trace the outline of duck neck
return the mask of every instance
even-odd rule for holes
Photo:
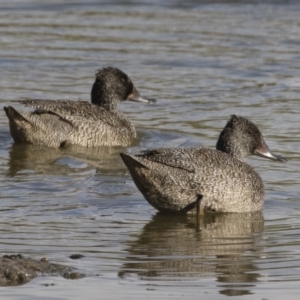
[[[232,133],[225,130],[223,130],[220,135],[218,141],[216,145],[216,149],[220,151],[224,152],[237,159],[241,161],[243,161],[243,159],[247,153],[243,153],[245,152],[239,147],[238,147],[237,143],[233,142],[235,141],[235,138],[233,134]]]
[[[91,100],[92,104],[98,105],[104,108],[109,111],[117,110],[117,106],[116,95],[110,91],[103,85],[99,82],[95,81],[91,91]]]

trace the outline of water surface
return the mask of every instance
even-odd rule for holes
[[[58,277],[41,277],[19,288],[1,288],[1,296],[7,299],[136,299],[175,299],[184,297],[194,299],[205,296],[213,300],[235,295],[248,299],[298,299],[300,275],[300,196],[299,132],[300,52],[300,5],[295,1],[233,1],[129,1],[51,1],[42,3],[35,1],[2,1],[0,13],[0,64],[1,68],[0,99],[1,105],[11,105],[12,100],[30,98],[88,100],[96,69],[109,65],[117,67],[126,72],[143,95],[159,99],[156,105],[124,103],[120,107],[134,123],[138,131],[138,139],[130,149],[84,149],[77,147],[61,151],[28,145],[14,145],[9,133],[7,119],[3,110],[0,114],[0,248],[2,253],[21,253],[37,259],[47,256],[51,261],[73,266],[88,276],[74,282]],[[166,146],[192,146],[200,144],[214,147],[219,133],[232,113],[248,117],[258,125],[271,149],[289,158],[287,165],[256,158],[246,159],[262,176],[266,188],[265,204],[262,212],[253,214],[210,216],[197,223],[194,218],[160,215],[146,202],[134,185],[118,155],[119,151],[137,152],[146,148]],[[83,254],[84,258],[75,261],[68,258],[73,253]]]

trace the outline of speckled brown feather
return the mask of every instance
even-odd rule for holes
[[[264,200],[264,187],[261,177],[250,165],[242,161],[244,156],[248,154],[264,155],[256,151],[263,149],[269,151],[257,126],[245,118],[233,115],[220,134],[217,145],[217,150],[212,150],[204,147],[194,148],[158,149],[145,151],[140,155],[132,155],[125,153],[120,154],[136,185],[149,203],[159,211],[184,213],[193,208],[200,202],[200,211],[231,212],[251,212],[261,210]],[[287,160],[279,156],[266,152],[264,157],[282,161]]]
[[[202,209],[223,212],[243,212],[260,210],[263,204],[264,190],[263,182],[258,174],[251,166],[236,159],[222,152],[202,147],[195,149],[164,149],[160,151],[156,150],[156,155],[153,151],[140,156],[135,156],[122,153],[122,158],[138,188],[150,204],[160,211],[168,211],[177,212],[184,211],[186,207],[192,203],[196,202],[199,195],[203,196],[201,203]]]
[[[9,120],[11,134],[15,142],[21,142],[47,146],[57,148],[63,145],[70,144],[75,144],[88,147],[99,146],[128,146],[136,136],[135,128],[122,112],[117,110],[117,103],[126,99],[132,92],[134,87],[129,77],[121,71],[115,68],[108,68],[99,69],[92,88],[91,97],[92,103],[80,101],[52,100],[43,100],[39,99],[18,101],[20,104],[36,109],[30,112],[8,107],[4,108]]]
[[[96,146],[128,146],[136,136],[134,127],[122,112],[116,111],[111,112],[92,104],[81,102],[80,103],[69,101],[69,106],[65,105],[59,106],[60,100],[57,104],[50,108],[44,105],[43,110],[51,109],[50,113],[45,113],[41,114],[34,112],[29,112],[17,110],[11,107],[6,108],[9,110],[14,110],[14,113],[10,113],[10,116],[20,114],[25,120],[9,118],[10,124],[10,129],[12,136],[16,142],[23,142],[40,145],[44,145],[57,148],[63,143],[76,144],[89,147]],[[83,116],[79,116],[80,107],[82,108]],[[39,105],[37,109],[41,109]],[[72,111],[76,112],[72,115]]]

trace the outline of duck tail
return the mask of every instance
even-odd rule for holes
[[[148,170],[148,167],[138,160],[138,157],[131,155],[127,153],[120,153],[120,155],[124,163],[130,171],[133,167],[147,168]]]
[[[9,120],[15,122],[17,121],[30,123],[31,125],[31,122],[19,113],[17,110],[10,106],[6,107],[4,107],[4,110]]]

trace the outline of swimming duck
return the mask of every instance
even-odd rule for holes
[[[280,156],[271,153],[260,132],[256,125],[244,117],[233,115],[219,136],[216,146],[217,151],[203,147],[195,148],[155,149],[146,151],[140,155],[132,155],[125,153],[120,154],[132,177],[137,187],[151,205],[159,211],[185,213],[194,210],[197,206],[197,212],[203,213],[208,211],[215,212],[246,212],[259,211],[262,207],[264,200],[264,187],[262,179],[252,167],[242,160],[246,155],[252,154],[273,160],[284,162],[288,160]]]
[[[4,109],[9,120],[10,132],[15,142],[21,142],[58,148],[70,144],[75,144],[88,147],[97,146],[128,146],[136,136],[135,128],[122,112],[117,110],[117,106],[118,102],[126,100],[141,102],[155,102],[155,99],[150,99],[142,98],[129,77],[119,69],[110,67],[106,67],[99,70],[96,74],[96,78],[91,91],[91,103],[82,101],[42,100],[41,99],[17,101],[26,106],[36,109],[30,112],[18,110],[10,106]]]

